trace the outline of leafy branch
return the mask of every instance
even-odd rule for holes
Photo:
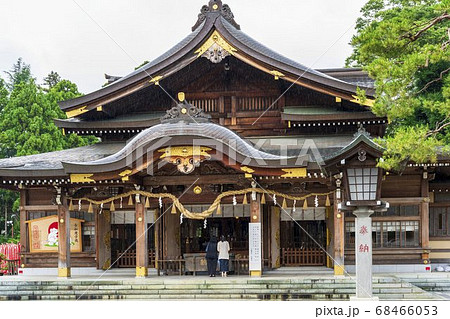
[[[428,22],[428,23],[423,25],[423,27],[414,34],[410,33],[405,34],[400,38],[403,39],[405,38],[408,39],[412,42],[416,41],[422,34],[437,24],[444,20],[450,19],[450,15],[446,12],[442,14],[442,15],[435,18]]]

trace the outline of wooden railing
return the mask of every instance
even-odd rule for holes
[[[282,248],[282,266],[296,266],[321,265],[325,265],[326,261],[326,257],[325,253],[322,249],[318,248]]]
[[[237,111],[240,112],[265,111],[274,103],[275,99],[272,97],[238,97],[237,100]],[[276,104],[272,106],[271,110],[277,110],[278,108],[277,104],[275,103]]]
[[[195,100],[190,100],[189,102],[193,105],[201,109],[205,112],[210,113],[218,112],[218,99],[197,99]]]
[[[131,268],[136,267],[136,250],[129,250],[125,252],[119,251],[116,252],[118,260],[117,263],[117,267],[122,268]],[[149,267],[154,268],[155,266],[155,251],[153,250],[149,250]]]
[[[162,275],[166,275],[177,274],[181,276],[185,274],[185,260],[180,256],[181,257],[176,257],[172,259],[160,260],[158,260],[158,266],[157,271],[159,277],[162,273]]]
[[[249,260],[248,256],[243,256],[230,260],[233,264],[234,273],[235,275],[239,275],[243,274],[244,275],[248,275],[249,273]],[[263,269],[268,269],[269,267],[269,260],[264,258],[263,263]]]

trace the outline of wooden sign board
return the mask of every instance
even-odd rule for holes
[[[261,249],[262,245],[261,238],[261,223],[249,223],[249,271],[262,271],[261,259],[262,261],[262,253]]]
[[[36,219],[25,222],[28,223],[28,227],[30,246],[30,252],[34,253],[53,252],[58,252],[58,217],[56,215]],[[84,220],[70,218],[70,252],[82,252],[82,231],[81,224]]]

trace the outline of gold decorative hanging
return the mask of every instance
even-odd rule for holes
[[[307,200],[306,198],[303,205],[303,209],[305,210],[308,209],[308,205]]]
[[[146,197],[145,206],[145,208],[150,208],[150,206],[149,197]]]
[[[248,203],[247,198],[247,194],[244,194],[243,203],[243,205],[247,205]]]
[[[128,204],[129,206],[133,206],[134,205],[133,202],[132,195],[129,196]]]
[[[115,208],[114,201],[112,201],[110,207],[110,211],[113,212],[115,211]]]
[[[216,215],[222,215],[221,205],[219,204],[217,208]]]
[[[93,206],[91,202],[90,201],[88,209],[88,213],[93,213],[94,211],[93,210]]]
[[[172,205],[171,214],[176,215],[177,214],[177,210],[175,205],[174,204]]]
[[[261,196],[261,204],[266,204],[265,194],[263,193]]]
[[[72,200],[70,200],[69,207],[69,211],[73,211],[74,207],[73,209],[73,204]]]
[[[283,198],[282,208],[285,209],[287,209],[287,205],[286,198]]]
[[[331,206],[330,201],[329,195],[327,193],[325,205],[326,207],[330,207]]]

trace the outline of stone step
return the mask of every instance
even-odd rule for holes
[[[259,300],[348,300],[350,296],[355,295],[355,283],[349,277],[337,278],[297,278],[289,279],[259,278],[221,278],[209,279],[191,278],[162,279],[158,278],[115,280],[75,280],[71,279],[59,280],[36,281],[30,280],[24,281],[16,280],[0,281],[0,300],[54,300],[99,299],[103,300],[118,299],[152,300],[157,299],[171,300],[175,299],[196,300],[240,300],[244,299]],[[382,300],[428,300],[438,298],[408,282],[404,278],[386,277],[375,277],[373,282],[374,294]],[[442,287],[436,285],[441,283],[433,282],[431,288],[436,289]]]
[[[130,285],[101,285],[97,284],[93,285],[84,285],[78,286],[74,285],[60,286],[46,286],[48,285],[41,286],[29,285],[25,286],[21,285],[17,286],[0,286],[0,291],[21,291],[34,290],[49,291],[53,290],[57,291],[78,290],[119,290],[164,290],[162,289],[171,290],[182,289],[186,290],[197,289],[202,289],[222,291],[229,289],[268,289],[273,290],[278,289],[282,290],[297,289],[301,289],[318,290],[322,289],[326,290],[333,289],[355,289],[355,283],[350,283],[344,284],[324,284],[320,283],[312,284],[283,284],[261,285],[251,284],[253,285],[238,284],[216,285],[212,284],[198,285]],[[374,291],[383,290],[402,289],[413,290],[417,288],[408,283],[399,283],[395,284],[373,284]],[[428,283],[424,286],[435,287],[448,287],[441,283]]]

